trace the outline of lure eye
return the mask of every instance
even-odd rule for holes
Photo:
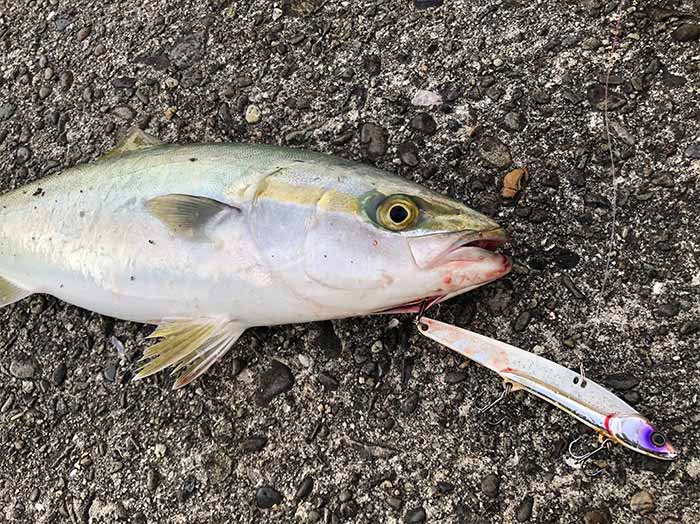
[[[419,209],[415,202],[409,197],[402,195],[394,195],[385,199],[377,209],[377,219],[382,226],[393,231],[402,231],[411,227],[416,223],[419,217]]]
[[[666,441],[666,440],[665,436],[661,433],[657,432],[653,432],[651,436],[651,442],[657,447],[661,447],[665,445]]]

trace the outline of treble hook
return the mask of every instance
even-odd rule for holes
[[[513,386],[510,382],[505,382],[503,391],[499,397],[494,400],[489,404],[483,407],[477,409],[477,414],[482,415],[492,409],[497,405],[506,399],[507,396],[511,393]],[[505,414],[495,422],[487,421],[488,425],[496,426],[505,420],[507,416]]]
[[[430,303],[430,301],[428,300],[423,300],[420,304],[419,308],[415,322],[420,328],[422,318]]]
[[[580,455],[576,455],[573,450],[573,446],[579,441],[586,437],[583,435],[576,439],[571,442],[568,447],[569,455],[577,462],[582,464],[598,453],[606,449],[610,449],[612,447],[613,441],[607,438],[603,438],[599,447],[587,453]]]

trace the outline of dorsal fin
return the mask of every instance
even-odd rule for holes
[[[181,194],[170,194],[152,198],[145,203],[151,214],[160,220],[174,233],[182,237],[193,239],[201,236],[202,230],[208,222],[221,212],[241,212],[238,208],[207,197]]]
[[[109,158],[130,152],[142,150],[161,145],[164,143],[153,136],[146,133],[139,128],[134,128],[127,133],[127,134],[118,144],[117,146],[99,158],[102,159]]]

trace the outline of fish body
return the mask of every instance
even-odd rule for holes
[[[663,435],[654,428],[651,423],[632,407],[603,387],[578,373],[540,356],[485,336],[428,318],[420,319],[419,332],[431,339],[459,353],[499,374],[513,391],[521,389],[530,392],[561,409],[595,430],[604,438],[623,445],[638,452],[664,460],[674,460],[678,454]]]
[[[495,222],[453,200],[369,166],[318,153],[269,146],[232,144],[167,145],[137,131],[99,161],[79,166],[0,196],[0,308],[33,293],[46,293],[83,308],[120,319],[159,325],[153,337],[165,339],[147,350],[141,377],[172,365],[181,374],[176,386],[190,382],[221,356],[247,327],[305,322],[392,311],[413,311],[424,301],[437,302],[499,278],[511,270],[508,259],[487,249],[502,244],[506,236]]]

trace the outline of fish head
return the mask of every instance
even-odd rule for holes
[[[258,244],[271,265],[286,272],[285,279],[295,292],[329,312],[338,308],[344,310],[336,317],[380,313],[410,313],[486,284],[506,275],[512,267],[506,256],[493,251],[507,240],[504,230],[493,220],[444,195],[369,167],[354,164],[310,173],[307,165],[303,174],[278,173],[266,180],[255,205]],[[260,227],[274,222],[277,227]]]
[[[663,433],[659,432],[648,420],[639,415],[632,415],[628,416],[609,416],[606,426],[611,436],[618,441],[634,450],[653,457],[664,460],[673,460],[678,456],[677,452],[668,440]]]

